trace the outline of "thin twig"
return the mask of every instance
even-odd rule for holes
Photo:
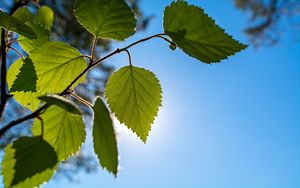
[[[102,62],[111,57],[124,51],[128,52],[128,49],[138,44],[149,40],[153,38],[161,38],[166,39],[165,37],[161,37],[167,35],[165,34],[157,34],[152,36],[151,36],[137,41],[123,48],[119,49],[119,48],[107,55],[103,57],[96,61],[91,60],[91,63],[68,85],[64,91],[60,93],[61,96],[66,94],[70,94],[70,88],[85,74],[91,69],[93,68]],[[31,114],[28,115],[22,118],[12,122],[7,125],[1,129],[0,130],[0,139],[5,133],[5,132],[16,125],[28,120],[31,119],[38,117],[42,111],[47,109],[49,105],[47,104],[46,104]],[[91,58],[88,56],[80,56],[82,57],[86,57]]]
[[[71,92],[69,94],[80,102],[92,108],[93,108],[93,105],[89,102],[84,99],[76,94],[77,93]]]
[[[95,51],[98,39],[96,36],[93,41],[93,43],[90,57],[91,57],[92,60],[94,60]]]
[[[48,108],[48,106],[50,105],[46,104],[44,105],[40,108],[32,113],[24,117],[17,120],[13,121],[7,125],[2,128],[1,127],[0,134],[0,138],[4,135],[6,131],[7,131],[11,128],[19,124],[31,119],[35,118],[39,116],[40,112],[47,108]]]
[[[160,34],[156,34],[151,36],[137,41],[119,50],[123,51],[127,49],[131,48],[131,47],[143,42],[147,41],[153,38],[164,38],[162,39],[166,40],[166,38],[161,36],[167,36],[166,34],[162,33]],[[168,42],[170,41],[168,40],[167,40]]]
[[[17,53],[20,57],[20,58],[24,59],[24,56],[16,49],[12,47],[9,47],[9,49],[11,49]]]

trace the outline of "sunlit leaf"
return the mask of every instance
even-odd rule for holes
[[[103,102],[102,99],[98,98],[95,103],[94,108],[93,106],[94,114],[93,134],[94,150],[97,155],[100,162],[101,166],[116,175],[118,171],[118,154],[116,138],[112,120],[110,116],[110,112],[109,111]]]
[[[14,81],[14,82],[11,88],[10,89],[11,92],[16,92],[21,91],[28,92],[36,92],[36,87],[37,77],[36,72],[34,66],[32,62],[29,58],[25,58],[27,59],[23,60],[23,64],[21,68],[19,73]]]
[[[17,18],[19,20],[24,23],[28,22],[32,22],[34,14],[33,16],[32,12],[29,11],[27,7],[22,7],[18,9],[17,9],[15,13],[14,12],[13,17]]]
[[[30,56],[34,64],[37,74],[38,79],[37,84],[37,91],[42,92],[60,93],[87,67],[86,63],[84,59],[81,55],[76,49],[65,43],[59,42],[49,42],[38,48],[31,53]],[[77,83],[84,80],[84,75]],[[72,87],[73,89],[76,85],[76,82]]]
[[[49,29],[52,27],[54,20],[54,13],[52,9],[50,7],[46,6],[43,6],[39,8],[36,15],[34,20],[35,22],[40,24],[46,28]]]
[[[140,68],[131,66],[127,66],[122,68],[116,72],[110,77],[106,86],[105,93],[109,106],[121,123],[125,123],[126,126],[131,129],[132,129],[145,143],[152,124],[158,112],[159,106],[161,106],[161,92],[162,94],[161,87],[158,80],[155,75],[151,72],[147,70]]]
[[[78,0],[78,1],[75,7],[75,14],[79,22],[90,32],[97,37],[104,38],[114,39],[119,40],[123,40],[135,33],[136,20],[132,11],[129,7],[124,0]]]
[[[30,39],[23,36],[20,36],[18,40],[19,43],[22,48],[28,53],[30,53],[35,49],[41,46],[46,43],[50,40],[50,31],[45,28],[41,25],[37,23],[29,22],[27,22],[26,25],[27,25],[36,33],[37,37],[37,39]]]
[[[52,145],[57,153],[59,161],[65,160],[69,157],[74,154],[79,150],[83,143],[85,139],[85,126],[82,119],[80,115],[73,114],[59,107],[52,105],[41,115],[44,125],[44,133],[43,137],[46,141]],[[41,121],[35,119],[32,129],[33,135],[40,135],[41,131]]]
[[[12,16],[9,15],[0,10],[0,26],[5,28],[8,30],[14,31],[15,32],[19,34],[27,37],[28,38],[33,39],[37,38],[37,36],[33,30],[28,26],[22,22]]]
[[[2,173],[5,187],[22,188],[36,187],[49,180],[53,174],[57,166],[57,156],[52,146],[38,136],[35,137],[21,137],[17,140],[10,144],[6,147],[5,152],[2,163]]]
[[[169,35],[179,48],[180,48],[187,54],[205,63],[211,63],[218,62],[246,48],[246,45],[242,44],[235,40],[216,24],[214,20],[204,13],[203,9],[198,7],[189,5],[184,1],[176,1],[166,8],[164,14],[164,27],[165,33]]]
[[[37,97],[42,94],[39,94],[35,92],[22,92],[24,91],[18,92],[12,92],[11,89],[17,77],[20,73],[20,69],[22,68],[25,63],[22,59],[19,59],[13,63],[9,68],[7,73],[7,77],[8,87],[10,91],[10,94],[12,94],[15,100],[24,106],[32,111],[34,111],[38,106],[40,102],[40,101]],[[28,85],[30,84],[34,85],[36,83],[32,79],[33,83],[28,83]]]

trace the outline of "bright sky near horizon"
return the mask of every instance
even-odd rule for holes
[[[293,41],[290,36],[286,35],[278,46],[270,47],[264,47],[257,49],[251,47],[226,60],[219,64],[208,65],[200,62],[186,55],[178,49],[174,52],[170,50],[167,44],[161,40],[157,39],[144,43],[131,49],[133,64],[137,66],[146,68],[154,72],[161,82],[163,90],[163,106],[160,111],[149,136],[147,144],[143,144],[134,134],[126,130],[123,125],[118,125],[119,152],[121,169],[117,178],[103,170],[99,168],[97,173],[93,174],[81,173],[74,178],[79,181],[70,183],[66,180],[54,180],[42,187],[49,188],[92,188],[96,187],[113,188],[129,187],[134,188],[184,188],[300,188],[300,54],[300,42]],[[231,0],[187,0],[191,4],[201,6],[216,22],[235,38],[243,42],[248,43],[246,36],[242,31],[247,24],[246,14],[236,9]],[[123,46],[144,37],[162,32],[162,20],[164,7],[169,4],[172,0],[141,0],[142,8],[147,15],[154,14],[155,18],[146,32],[140,33],[123,43],[116,43],[115,47]],[[112,58],[108,62],[118,68],[127,64],[127,56],[123,54]]]

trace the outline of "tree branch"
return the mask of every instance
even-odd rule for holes
[[[6,37],[6,29],[2,28],[1,37],[1,55],[2,59],[1,66],[1,95],[0,112],[0,120],[1,122],[2,115],[4,111],[7,101],[8,97],[6,96],[8,95],[6,91],[6,77],[7,73],[6,64],[6,59],[7,53],[6,40],[5,35]]]
[[[165,40],[170,43],[172,42],[164,36],[166,36],[166,34],[157,34],[137,41],[123,48],[119,49],[119,48],[107,55],[102,58],[98,59],[100,60],[95,61],[88,56],[79,56],[82,57],[89,57],[91,62],[87,67],[87,68],[82,71],[66,88],[63,92],[60,93],[60,96],[67,95],[65,94],[70,94],[69,90],[79,79],[91,69],[93,68],[102,62],[111,57],[124,51],[128,53],[128,49],[138,44],[149,40],[153,38],[161,38]],[[11,128],[25,121],[38,117],[42,111],[48,108],[49,106],[50,105],[46,104],[31,114],[28,115],[22,118],[12,122],[7,125],[0,130],[0,138],[4,135],[6,131],[7,131]]]
[[[13,121],[7,125],[3,127],[0,131],[0,138],[2,138],[2,137],[6,132],[7,131],[11,128],[17,125],[26,121],[34,118],[39,117],[40,112],[47,108],[50,105],[46,104],[40,108],[32,113],[24,117],[17,120]]]
[[[1,94],[0,113],[0,122],[7,102],[9,98],[9,96],[6,90],[7,86],[6,79],[7,81],[7,67],[6,63],[7,65],[6,59],[7,61],[7,51],[6,36],[8,32],[6,29],[2,28],[1,39],[1,54],[2,59],[1,68]],[[28,4],[31,1],[29,0],[23,0],[16,2],[12,8],[9,13],[9,15],[13,15],[14,12],[19,8],[23,6]]]

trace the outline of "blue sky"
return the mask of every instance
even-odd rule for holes
[[[100,168],[96,174],[89,174],[81,173],[75,177],[79,182],[71,183],[66,180],[54,180],[44,186],[45,188],[86,187],[94,187],[117,188],[122,187],[138,188],[193,187],[218,188],[300,188],[300,54],[300,42],[293,42],[289,37],[285,37],[279,45],[272,47],[265,47],[258,49],[251,47],[219,64],[210,65],[204,64],[186,55],[178,49],[174,52],[170,50],[167,44],[161,40],[155,39],[131,49],[132,56],[134,65],[146,68],[154,72],[160,80],[163,90],[163,104],[149,137],[147,144],[143,144],[134,134],[126,130],[123,125],[119,125],[118,133],[121,169],[117,179],[110,174]],[[189,3],[203,7],[208,14],[215,19],[217,23],[238,40],[248,43],[247,39],[242,30],[247,24],[247,18],[244,13],[234,8],[232,1],[226,0],[213,1],[209,0],[188,0]],[[142,0],[142,8],[146,14],[155,14],[156,18],[152,21],[148,30],[133,37],[124,43],[114,45],[117,47],[124,46],[143,37],[162,32],[162,16],[164,7],[169,4],[171,0]],[[125,54],[112,57],[109,62],[118,68],[127,65],[127,58]]]

